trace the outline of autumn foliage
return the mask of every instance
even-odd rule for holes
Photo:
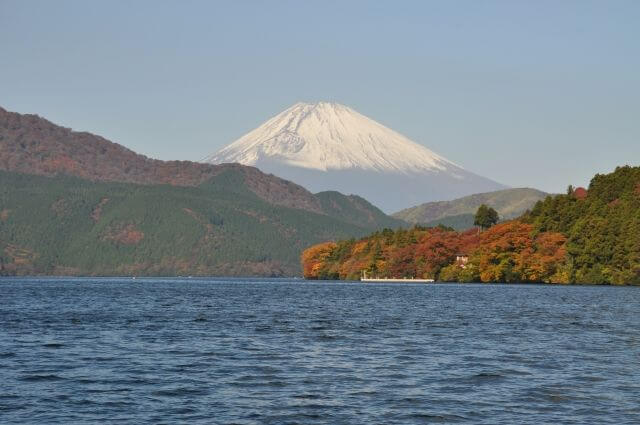
[[[326,243],[318,244],[304,251],[303,256],[303,273],[305,276],[318,275],[320,266],[327,258],[331,252],[337,245],[331,241]]]
[[[501,223],[483,232],[473,230],[459,233],[448,229],[415,227],[409,230],[384,230],[357,241],[344,241],[325,246],[322,256],[302,255],[305,277],[313,279],[335,278],[358,279],[364,270],[371,276],[394,278],[431,278],[442,281],[583,283],[600,284],[640,284],[640,167],[623,166],[608,174],[595,176],[587,188],[570,189],[566,195],[549,196],[517,220]]]
[[[364,270],[371,276],[394,278],[430,278],[449,281],[520,282],[566,282],[566,277],[561,273],[566,252],[565,248],[566,238],[561,234],[552,232],[534,235],[533,225],[511,221],[494,226],[486,231],[479,233],[475,230],[457,232],[442,228],[423,228],[418,226],[408,230],[402,229],[394,231],[387,229],[362,239],[322,244],[311,247],[303,253],[302,260],[304,277],[314,279],[357,279]],[[458,254],[470,258],[466,264],[456,263]]]

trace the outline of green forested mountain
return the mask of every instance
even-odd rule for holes
[[[403,222],[387,216],[363,199],[334,192],[314,195],[299,185],[249,167],[236,164],[209,165],[185,161],[161,161],[148,158],[99,136],[58,126],[36,115],[17,114],[0,108],[0,171],[0,224],[0,274],[49,274],[128,275],[133,274],[172,275],[299,275],[299,253],[308,245],[329,239],[353,237],[381,227],[396,227]]]
[[[381,224],[388,225],[388,219],[381,222],[362,220],[363,225],[355,225],[357,215],[352,215],[350,220],[343,220],[324,214],[269,203],[248,189],[241,170],[232,168],[195,187],[179,187],[167,185],[142,185],[108,182],[94,182],[70,176],[45,177],[0,171],[0,274],[143,275],[299,275],[299,254],[305,247],[321,241],[362,235]],[[330,196],[336,203],[349,204],[351,198],[335,193]],[[364,215],[377,214],[375,210]]]
[[[476,194],[453,200],[426,203],[394,213],[393,217],[412,223],[433,226],[440,224],[452,227],[458,230],[463,230],[473,227],[473,216],[480,205],[484,204],[497,210],[501,219],[512,219],[521,215],[538,201],[545,198],[548,194],[539,190],[528,188],[514,188],[491,192]]]

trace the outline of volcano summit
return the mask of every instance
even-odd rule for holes
[[[346,106],[334,103],[321,102],[317,103],[297,103],[231,144],[204,160],[214,164],[234,162],[255,166],[265,171],[300,184],[315,192],[329,190],[356,194],[364,197],[387,212],[391,212],[428,201],[450,199],[474,193],[502,189],[506,186],[470,172],[419,144]]]

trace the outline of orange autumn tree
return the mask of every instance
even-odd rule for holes
[[[312,247],[304,251],[302,255],[302,259],[303,277],[310,279],[319,279],[319,271],[323,269],[326,266],[325,261],[332,251],[337,245],[333,242],[327,242],[312,246]]]
[[[566,238],[558,233],[544,233],[533,237],[533,226],[516,221],[512,221],[497,225],[480,235],[480,241],[470,260],[470,267],[475,267],[478,279],[483,282],[548,282],[562,280],[557,274],[562,267],[566,253],[565,246]]]

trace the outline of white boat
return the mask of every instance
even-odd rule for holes
[[[394,282],[403,283],[430,283],[434,282],[434,279],[417,279],[412,277],[410,278],[373,278],[367,277],[366,271],[363,271],[360,281],[363,282],[385,282],[396,283]]]
[[[430,283],[434,282],[434,279],[427,279],[405,278],[361,278],[360,281],[363,282],[387,282],[396,283],[394,282],[403,283]]]

